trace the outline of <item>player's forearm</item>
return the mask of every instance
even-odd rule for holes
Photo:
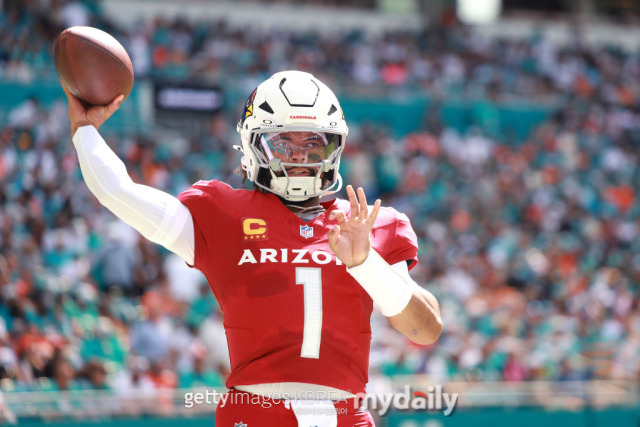
[[[387,318],[393,327],[415,343],[425,345],[434,343],[439,337],[443,328],[442,321],[440,315],[439,305],[435,297],[429,292],[421,288],[415,290],[406,308],[400,314]]]
[[[392,326],[413,341],[419,344],[431,344],[437,340],[442,330],[439,308],[437,301],[433,295],[416,284],[410,276],[406,262],[401,262],[391,266],[372,248],[365,262],[355,267],[346,269],[367,292],[380,307],[382,314],[388,318]]]
[[[125,165],[108,146],[93,126],[83,126],[78,129],[73,138],[84,180],[91,191],[104,206],[151,241],[161,244],[179,255],[189,263],[193,265],[194,253],[193,221],[187,208],[173,196],[150,187],[134,183],[128,175]]]

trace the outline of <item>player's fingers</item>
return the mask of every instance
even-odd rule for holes
[[[367,223],[369,226],[373,226],[380,210],[381,204],[381,200],[377,199],[375,202],[372,210],[371,213],[367,219]]]
[[[330,213],[329,218],[331,220],[337,220],[338,224],[341,224],[347,221],[348,219],[345,212],[341,210],[335,210]]]
[[[346,189],[350,204],[351,208],[350,217],[353,218],[357,217],[359,214],[359,206],[357,201],[355,192],[352,186],[348,185]]]
[[[110,107],[115,107],[116,109],[119,108],[124,99],[124,95],[122,94],[120,94],[114,99],[110,105]]]
[[[366,220],[368,213],[368,208],[366,196],[364,191],[362,187],[358,187],[358,195],[360,208],[358,217],[362,220]]]
[[[121,94],[120,94],[109,104],[106,107],[106,112],[109,116],[113,114],[120,106],[124,98],[125,97]]]
[[[60,80],[60,83],[64,92],[67,97],[68,99],[70,94],[69,92],[62,80]]]
[[[328,238],[329,244],[331,249],[335,252],[335,250],[338,239],[340,232],[340,227],[341,226],[337,225],[328,233]]]
[[[60,81],[61,85],[66,96],[70,107],[74,109],[78,109],[79,108],[83,110],[84,110],[80,101],[72,94],[70,92],[67,87],[66,87],[62,81]]]

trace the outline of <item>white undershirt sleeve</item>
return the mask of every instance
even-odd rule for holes
[[[165,247],[185,260],[188,264],[193,265],[195,241],[194,236],[193,220],[188,208],[172,195],[144,185],[134,183],[128,175],[125,165],[109,147],[94,127],[90,125],[78,128],[73,138],[83,176],[88,187],[101,203],[122,220],[137,230],[146,238]]]

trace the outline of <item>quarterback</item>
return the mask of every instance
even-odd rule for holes
[[[236,190],[219,181],[199,181],[177,197],[131,181],[124,165],[96,131],[120,106],[122,95],[107,106],[85,107],[67,91],[73,139],[86,185],[104,206],[148,238],[181,256],[188,265],[203,271],[222,309],[232,368],[226,384],[230,391],[216,410],[216,427],[313,426],[374,426],[371,416],[359,407],[356,395],[365,392],[371,335],[370,316],[375,302],[393,327],[417,344],[435,343],[442,329],[438,303],[432,294],[418,286],[407,273],[417,263],[417,239],[407,217],[391,208],[381,207],[379,200],[368,206],[364,190],[346,186],[348,200],[324,198],[342,189],[339,166],[348,130],[339,102],[331,90],[311,74],[297,71],[279,72],[258,86],[248,99],[239,125],[242,174],[254,184],[254,190]]]

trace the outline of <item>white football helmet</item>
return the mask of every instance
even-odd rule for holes
[[[343,183],[338,171],[341,157],[348,131],[342,110],[334,93],[324,84],[309,73],[298,71],[283,71],[275,74],[256,88],[246,102],[243,116],[236,127],[241,136],[242,146],[233,147],[242,152],[241,166],[250,181],[259,187],[290,201],[303,201],[313,197],[332,194],[340,190]]]

